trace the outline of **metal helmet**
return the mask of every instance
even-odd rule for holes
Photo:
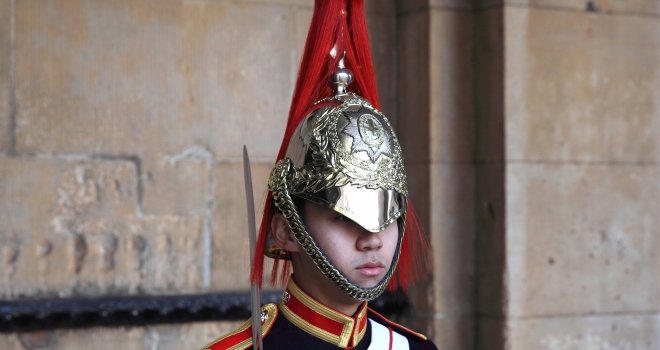
[[[327,278],[333,281],[342,291],[359,300],[371,300],[383,292],[390,280],[398,262],[403,234],[408,192],[400,145],[386,117],[365,99],[353,94],[338,93],[306,117],[293,134],[285,158],[279,161],[271,172],[268,187],[273,193],[273,202],[284,216],[299,243]],[[321,249],[307,230],[293,201],[292,196],[297,196],[329,208],[345,216],[371,232],[380,232],[399,218],[400,226],[396,252],[389,270],[384,278],[374,288],[363,288],[353,283],[329,261]],[[266,255],[273,258],[290,258],[289,254],[272,241],[267,247]]]

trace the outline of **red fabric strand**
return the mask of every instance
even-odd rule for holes
[[[393,344],[393,331],[391,327],[388,327],[389,333],[389,350],[392,350]]]

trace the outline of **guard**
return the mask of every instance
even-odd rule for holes
[[[270,284],[287,286],[279,304],[265,304],[257,315],[236,330],[207,345],[202,349],[257,349],[263,344],[263,349],[372,349],[436,349],[435,345],[424,336],[392,322],[370,309],[367,304],[386,290],[405,289],[430,271],[428,244],[409,201],[405,170],[400,145],[388,120],[380,111],[365,19],[363,0],[316,0],[311,24],[277,163],[270,174],[267,197],[252,266],[251,281],[254,286],[262,285],[264,257],[275,259],[270,277]]]

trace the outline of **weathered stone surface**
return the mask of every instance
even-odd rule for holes
[[[234,2],[246,5],[258,5],[269,4],[288,5],[300,7],[313,8],[314,0],[235,0]],[[210,2],[214,2],[217,0],[201,0],[204,1]],[[200,0],[183,0],[193,2]]]
[[[505,139],[504,127],[505,123],[504,98],[504,12],[502,8],[493,8],[477,12],[474,19],[475,23],[474,36],[475,43],[474,54],[475,69],[474,74],[477,78],[474,83],[475,111],[475,157],[477,161],[502,162],[505,158]]]
[[[563,8],[610,13],[621,14],[625,15],[630,14],[656,14],[660,13],[660,3],[654,0],[593,0],[589,1],[581,0],[503,0],[508,4],[544,7],[551,9]],[[502,3],[502,0],[481,0],[488,2],[498,1]]]
[[[398,41],[401,45],[398,63],[398,78],[397,115],[401,116],[396,125],[397,133],[402,149],[403,155],[407,163],[417,163],[428,162],[430,158],[430,151],[429,147],[430,137],[429,129],[430,121],[430,66],[429,62],[430,56],[429,40],[430,36],[430,14],[426,12],[416,12],[399,18]]]
[[[476,223],[475,261],[476,283],[476,301],[479,317],[504,317],[506,310],[507,295],[505,275],[507,250],[506,246],[507,218],[505,187],[505,164],[477,164],[475,172],[476,203],[475,207]]]
[[[200,257],[203,228],[202,220],[198,217],[156,216],[140,216],[137,204],[138,191],[136,166],[134,162],[125,160],[74,159],[3,158],[0,170],[0,220],[3,224],[0,233],[2,274],[0,274],[0,297],[5,300],[22,297],[86,295],[90,296],[144,293],[199,292],[203,284],[204,262]]]
[[[472,315],[474,311],[474,286],[475,272],[474,249],[475,219],[474,215],[475,183],[475,169],[473,165],[439,164],[432,164],[431,169],[431,225],[428,231],[431,235],[434,262],[433,295],[434,300],[432,312],[453,317],[460,315]]]
[[[368,15],[378,14],[383,15],[389,15],[393,17],[396,13],[396,6],[395,1],[369,0],[364,0],[365,13]]]
[[[507,158],[516,160],[656,162],[660,160],[660,103],[660,22],[657,18],[633,16],[605,16],[573,11],[551,11],[534,8],[506,7],[506,84],[506,112]]]
[[[291,80],[291,86],[295,85],[297,74],[304,50],[307,36],[313,14],[313,8],[300,8],[295,11],[294,33],[295,31],[295,51],[292,55],[296,58],[290,62],[292,75]]]
[[[657,349],[660,345],[660,337],[657,331],[660,321],[660,317],[656,314],[624,314],[620,315],[591,315],[543,318],[513,319],[508,321],[508,349],[517,350],[537,349],[542,350],[576,350],[591,349],[608,350],[631,349]]]
[[[476,321],[476,329],[478,333],[475,339],[475,348],[479,350],[499,350],[508,349],[506,343],[506,323],[501,317],[494,317],[491,315],[485,315],[481,314]]]
[[[397,0],[396,3],[398,11],[402,13],[409,13],[429,10],[430,8],[448,10],[458,10],[463,11],[473,9],[475,6],[475,0]]]
[[[396,45],[396,19],[393,15],[385,14],[377,14],[373,15],[367,15],[367,22],[369,33],[369,37],[371,44],[371,51],[375,72],[380,105],[380,109],[388,118],[393,125],[397,123],[396,96],[396,53],[395,49]]]
[[[3,229],[22,231],[19,235],[35,233],[44,233],[48,231],[76,231],[83,226],[78,220],[101,218],[112,219],[120,219],[138,212],[137,199],[138,195],[137,170],[134,162],[126,159],[107,160],[87,158],[60,158],[6,157],[2,156],[0,160],[3,165],[0,169],[0,195],[3,208],[0,212],[0,220],[3,224]]]
[[[179,71],[178,60],[183,50],[180,31],[181,11],[180,1],[170,0],[152,6],[144,2],[126,1],[122,3],[88,2],[84,7],[76,1],[57,1],[46,4],[36,1],[16,1],[16,92],[18,105],[17,118],[17,146],[19,152],[132,153],[145,147],[140,140],[141,136],[153,135],[152,140],[170,141],[167,132],[180,114],[185,82]]]
[[[241,145],[247,144],[252,157],[275,157],[283,134],[299,58],[294,56],[297,43],[295,29],[295,13],[290,7],[271,5],[237,5],[225,2],[191,3],[184,7],[185,56],[182,63],[189,77],[189,95],[187,103],[191,120],[186,120],[185,128],[176,131],[177,137],[188,140],[204,140],[217,158],[238,157],[242,154]]]
[[[474,166],[457,164],[433,164],[413,163],[405,165],[408,175],[410,196],[412,203],[419,218],[430,238],[434,268],[433,277],[420,282],[408,291],[408,298],[412,306],[412,315],[401,322],[407,327],[430,335],[437,341],[451,341],[458,344],[463,344],[459,334],[450,335],[450,327],[458,327],[462,329],[464,322],[435,325],[435,318],[447,318],[452,320],[473,314],[474,302]],[[432,335],[439,331],[438,336]]]
[[[445,317],[439,316],[433,320],[433,334],[426,335],[437,345],[438,349],[473,350],[474,332],[474,319],[471,317]]]
[[[12,2],[8,0],[0,1],[0,154],[5,152],[10,148],[11,100],[11,74],[11,20],[10,16],[11,12]]]
[[[213,215],[213,269],[212,286],[213,290],[245,290],[249,288],[250,257],[248,235],[247,211],[245,195],[243,164],[239,162],[221,162],[216,165],[216,179],[215,194],[216,206]],[[264,204],[268,177],[273,164],[267,163],[251,162],[252,177],[257,229],[260,225]]]
[[[400,40],[402,44],[399,68],[398,122],[397,123],[405,159],[409,162],[472,161],[474,142],[472,76],[472,14],[468,12],[441,10],[414,12],[401,18]]]
[[[660,267],[660,184],[660,167],[651,166],[567,165],[535,164],[510,164],[507,168],[507,269],[509,314],[514,317],[520,316],[581,314],[652,311],[660,311],[660,292],[657,287],[660,282],[657,272]]]
[[[84,6],[77,6],[74,1],[58,2],[48,6],[31,2],[17,2],[17,98],[19,103],[17,137],[19,152],[47,152],[150,153],[171,154],[203,141],[218,158],[240,155],[240,145],[248,140],[262,140],[252,147],[253,154],[273,156],[282,134],[292,87],[292,60],[299,61],[290,54],[295,46],[292,9],[278,5],[240,5],[224,2],[201,2],[183,3],[172,0],[153,7],[145,3],[129,4],[95,2]],[[53,46],[43,44],[56,41],[60,44]]]
[[[200,146],[192,146],[176,154],[164,155],[153,155],[142,162],[143,184],[142,210],[144,214],[167,215],[209,215],[212,210],[213,202],[213,195],[212,188],[215,182],[213,169],[214,157],[210,151]]]
[[[109,349],[143,350],[156,349],[160,350],[177,349],[197,349],[240,326],[244,321],[233,321],[231,322],[212,322],[125,328],[98,328],[71,330],[63,330],[6,334],[0,334],[0,346],[6,350],[29,350],[33,349],[54,350],[64,349],[68,350],[97,349],[102,350]]]
[[[430,111],[431,115],[428,127],[430,135],[429,145],[431,162],[446,161],[455,161],[468,162],[472,161],[474,152],[473,95],[472,29],[473,25],[473,14],[469,12],[438,10],[433,10],[429,13],[431,18],[430,33]],[[404,123],[409,115],[405,112],[401,117]]]

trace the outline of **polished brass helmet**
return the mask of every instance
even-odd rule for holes
[[[286,219],[297,240],[323,273],[347,294],[359,300],[371,300],[383,292],[390,280],[398,262],[405,223],[408,191],[400,145],[386,117],[365,99],[354,94],[345,92],[340,82],[337,86],[334,96],[318,102],[315,109],[298,126],[291,139],[285,157],[278,162],[270,174],[268,188],[273,194],[274,203]],[[399,236],[395,255],[387,275],[374,288],[363,288],[349,281],[327,258],[307,230],[291,197],[299,197],[327,207],[347,217],[370,232],[380,232],[396,220],[399,226]],[[271,240],[267,244],[266,255],[272,258],[289,259],[291,255]]]

